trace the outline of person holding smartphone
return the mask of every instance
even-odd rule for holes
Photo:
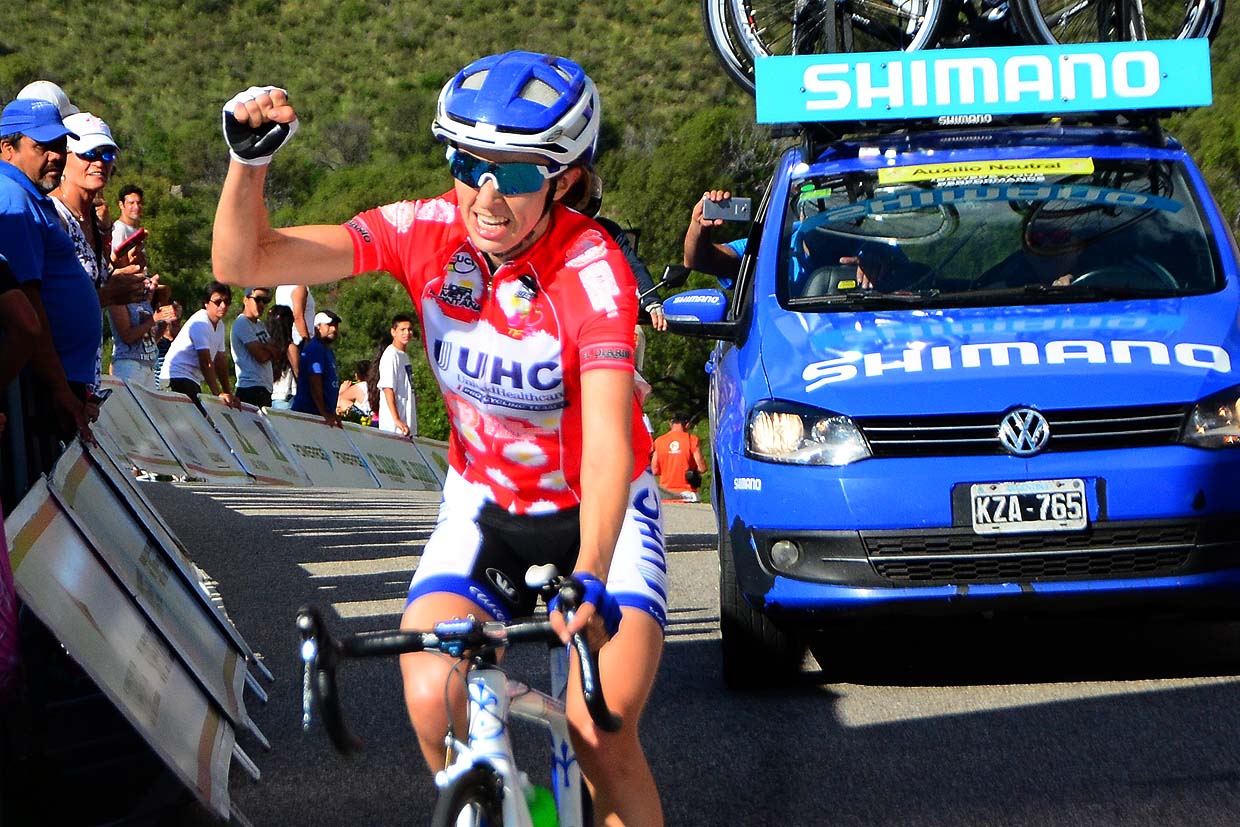
[[[707,190],[694,207],[684,240],[683,264],[691,269],[715,276],[723,289],[731,289],[734,284],[748,240],[743,237],[734,241],[724,243],[713,241],[713,230],[725,223],[724,217],[707,217],[705,206],[729,201],[732,197],[728,190]]]

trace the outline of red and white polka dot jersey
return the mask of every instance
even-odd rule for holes
[[[492,272],[484,256],[472,245],[457,208],[454,192],[434,199],[398,202],[364,212],[345,224],[354,244],[354,274],[379,269],[390,273],[407,288],[422,322],[424,346],[446,402],[452,427],[449,462],[466,480],[488,485],[498,505],[517,513],[550,512],[577,505],[580,500],[580,444],[590,435],[582,433],[580,374],[605,367],[633,372],[633,330],[637,315],[635,280],[621,252],[602,229],[588,218],[556,204],[548,230],[525,254]],[[635,478],[646,468],[650,445],[636,397],[631,415]]]

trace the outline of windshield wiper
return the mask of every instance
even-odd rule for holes
[[[1178,290],[1168,287],[1144,288],[1132,286],[1070,283],[1059,285],[1033,284],[1025,285],[1021,290],[1026,295],[1063,297],[1069,299],[1073,299],[1085,297],[1107,299],[1163,297],[1176,295]]]
[[[935,299],[941,292],[936,289],[920,291],[905,291],[886,293],[869,290],[818,296],[801,297],[788,300],[788,305],[799,310],[814,310],[861,307],[865,308],[915,305]]]

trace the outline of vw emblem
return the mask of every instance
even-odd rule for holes
[[[1029,408],[1018,408],[1004,415],[998,430],[998,440],[1011,454],[1022,457],[1027,457],[1038,453],[1046,447],[1050,437],[1050,429],[1046,419],[1040,412]]]

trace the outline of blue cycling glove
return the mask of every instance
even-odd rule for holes
[[[583,595],[580,602],[592,604],[601,619],[609,636],[614,636],[618,631],[622,617],[620,605],[616,600],[607,590],[605,584],[592,574],[584,573],[578,573],[571,576],[582,588]],[[560,598],[558,594],[552,599],[548,609],[553,612],[558,610]]]

